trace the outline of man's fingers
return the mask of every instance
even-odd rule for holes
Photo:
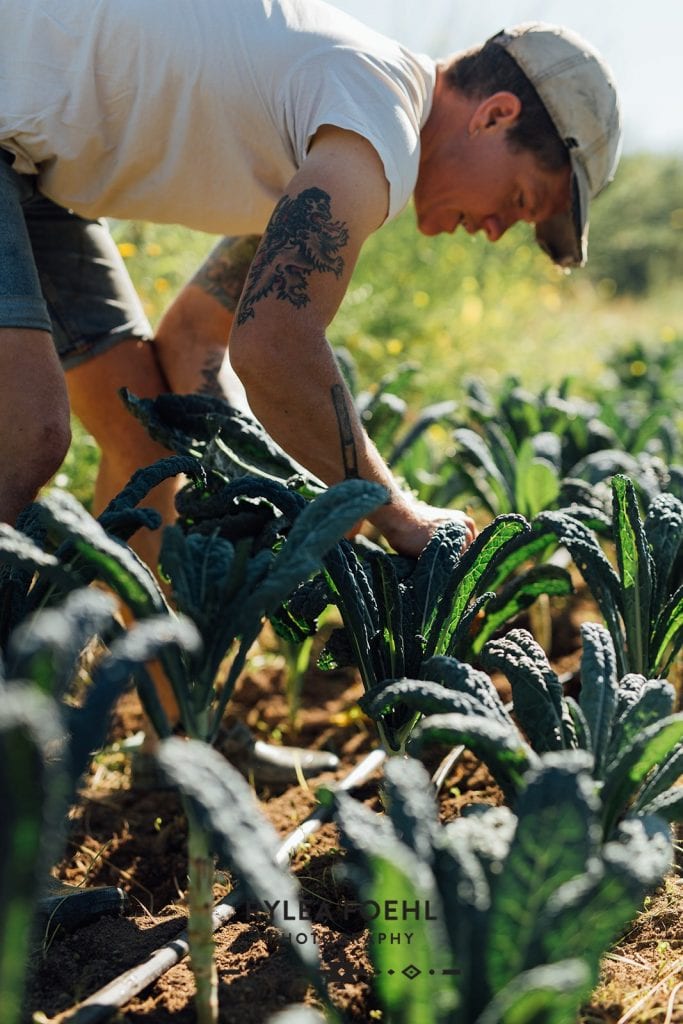
[[[468,514],[460,510],[453,510],[448,518],[462,522],[466,531],[466,545],[469,546],[478,534],[478,530],[474,521]]]

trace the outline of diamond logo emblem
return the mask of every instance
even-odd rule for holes
[[[412,964],[410,964],[402,970],[402,974],[406,976],[409,980],[413,980],[419,976],[422,972],[418,967]]]

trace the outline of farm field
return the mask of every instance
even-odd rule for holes
[[[129,758],[116,746],[95,761],[72,821],[68,854],[60,864],[60,875],[73,883],[122,885],[133,900],[132,917],[97,921],[73,934],[55,937],[43,962],[30,997],[32,1006],[51,1015],[74,1004],[87,991],[96,990],[174,937],[184,927],[186,910],[182,896],[187,869],[184,817],[177,796],[131,787]],[[615,1022],[640,1003],[632,1021],[664,1021],[680,976],[681,922],[680,877],[675,873],[647,902],[647,907],[603,961],[600,984],[576,1018],[585,1024]],[[312,672],[304,687],[299,728],[293,733],[288,725],[282,657],[266,650],[247,673],[236,696],[235,712],[262,734],[279,733],[285,742],[330,747],[341,755],[340,777],[377,744],[371,724],[352,710],[363,689],[352,674],[337,673],[331,679]],[[332,872],[339,850],[338,831],[328,823],[294,857],[291,865],[302,887],[303,899],[322,920],[314,925],[317,947],[328,970],[336,979],[330,989],[334,1003],[353,1021],[381,1020],[378,1004],[372,993],[373,967],[367,955],[369,937],[353,907],[353,892]],[[305,984],[287,956],[287,945],[300,934],[295,920],[280,937],[264,912],[241,915],[216,934],[216,954],[220,976],[221,1021],[233,1024],[248,1018],[259,1024],[288,1002],[300,1000]],[[194,983],[187,960],[127,1004],[121,1020],[151,1024],[192,1022]],[[449,774],[441,801],[441,820],[453,819],[469,802],[501,803],[503,796],[486,769],[469,754]],[[258,787],[260,806],[284,838],[315,806],[314,788],[271,786]],[[145,724],[138,701],[133,696],[122,702],[115,718],[113,738],[132,735]],[[356,795],[376,808],[379,772]],[[217,901],[228,891],[228,878],[219,872],[213,895]],[[388,923],[389,934],[408,933],[409,928]],[[560,659],[565,668],[578,658],[575,652]],[[678,1008],[667,1018],[674,1023],[683,1019]],[[315,782],[331,782],[335,776],[326,776]],[[586,612],[577,607],[577,620]]]
[[[70,458],[32,512],[0,538],[0,640],[7,682],[0,726],[0,769],[8,795],[8,822],[21,841],[0,849],[0,882],[8,910],[0,915],[2,1024],[110,1020],[158,1024],[302,1024],[383,1021],[389,1024],[682,1024],[683,934],[680,829],[683,812],[683,421],[679,400],[683,381],[683,167],[675,160],[635,157],[595,209],[591,267],[563,276],[517,234],[492,247],[466,237],[416,239],[408,212],[369,243],[330,335],[367,430],[404,484],[427,502],[471,509],[482,532],[465,555],[458,527],[445,528],[416,563],[388,552],[373,534],[342,540],[350,527],[384,499],[377,487],[353,480],[326,490],[298,472],[249,419],[209,399],[164,397],[126,404],[169,449],[167,463],[141,475],[97,524],[88,513],[98,451],[78,426]],[[153,323],[213,242],[171,227],[116,224],[116,237]],[[47,863],[70,885],[119,887],[126,894],[126,912],[70,930],[45,921],[28,942],[36,867]],[[258,781],[242,763],[246,780],[213,752],[240,722],[257,738],[337,755],[338,768],[312,780]],[[144,495],[160,478],[186,476],[177,525],[164,533],[161,564],[178,615],[124,543],[146,519]],[[114,1005],[72,1009],[184,931],[189,909],[192,955]],[[276,849],[319,806],[327,818],[292,854],[290,876]],[[238,888],[248,899],[208,941],[206,909]],[[160,665],[172,687],[183,727],[174,729],[153,692]],[[351,770],[377,749],[385,758],[351,794],[338,789]],[[127,604],[135,624],[126,630],[107,590]],[[629,225],[621,212],[634,193],[647,197]],[[156,759],[139,750],[143,733],[159,740]],[[43,785],[31,787],[38,763]]]

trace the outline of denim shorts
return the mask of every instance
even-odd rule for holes
[[[104,351],[126,338],[150,339],[152,331],[119,252],[105,221],[85,219],[57,205],[39,193],[33,176],[17,174],[12,167],[13,155],[0,148],[0,327],[32,328],[51,332],[63,366],[68,369]]]

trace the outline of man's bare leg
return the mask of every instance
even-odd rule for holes
[[[128,412],[117,393],[119,387],[126,386],[139,397],[155,397],[169,389],[156,360],[152,344],[128,338],[107,351],[68,371],[67,382],[73,410],[101,448],[101,460],[95,488],[93,511],[98,515],[110,500],[123,489],[135,471],[169,455],[169,451],[151,439],[144,427]],[[173,477],[152,490],[145,499],[145,505],[155,508],[161,515],[164,523],[171,523],[175,518],[174,499],[181,482]],[[150,531],[142,527],[131,539],[131,545],[138,555],[152,570],[156,572],[162,530]],[[151,670],[162,705],[172,723],[178,720],[178,708],[169,683],[161,670],[155,664]],[[122,608],[123,619],[130,620],[128,611]]]
[[[198,392],[222,397],[238,407],[247,408],[244,391],[227,358],[227,346],[234,312],[258,239],[222,240],[193,279],[181,292],[162,319],[155,341],[148,344],[129,339],[69,371],[67,378],[73,410],[101,448],[101,461],[95,489],[94,510],[97,514],[123,488],[136,470],[170,454],[153,441],[137,420],[125,409],[117,393],[124,385],[139,397],[153,398],[168,391],[178,394]],[[158,510],[165,525],[175,519],[174,498],[182,481],[170,480],[151,491],[145,502]],[[161,531],[141,530],[131,540],[131,545],[150,568],[157,569]],[[154,675],[162,703],[170,716],[176,711],[169,686],[158,672]]]
[[[149,344],[130,338],[70,370],[66,376],[73,410],[97,442],[102,453],[94,498],[94,510],[97,515],[126,484],[136,470],[170,454],[150,438],[140,423],[126,410],[117,393],[123,385],[140,397],[153,398],[170,391],[179,394],[197,392],[218,395],[237,405],[246,406],[243,389],[229,365],[226,355],[233,314],[258,238],[250,242],[227,240],[220,242],[191,283],[186,286],[162,319],[156,341]],[[174,500],[181,481],[170,479],[152,491],[145,502],[158,510],[165,525],[175,520]],[[147,565],[156,570],[162,531],[139,530],[130,544]],[[172,713],[174,705],[169,688],[157,680],[157,686],[168,713]],[[225,254],[237,252],[237,267]]]
[[[139,397],[155,397],[170,389],[157,363],[152,344],[128,338],[114,347],[68,371],[67,380],[72,409],[101,448],[101,461],[95,489],[93,509],[97,515],[126,484],[135,471],[169,455],[169,451],[151,439],[144,427],[128,412],[118,394],[118,388],[125,386]],[[171,478],[151,491],[145,503],[157,509],[167,524],[175,519],[174,497],[180,483]],[[156,571],[161,532],[142,529],[131,539],[131,545],[146,564]]]
[[[153,398],[162,393],[186,394],[194,392],[217,395],[241,407],[247,407],[243,389],[229,363],[227,349],[233,316],[252,257],[258,243],[257,235],[241,239],[223,239],[214,249],[193,279],[181,292],[163,317],[154,343],[144,343],[129,338],[68,372],[67,379],[72,409],[100,446],[102,457],[95,492],[94,506],[96,513],[127,483],[134,471],[168,454],[167,450],[151,440],[146,431],[124,407],[117,393],[119,388],[125,386],[138,396]],[[175,519],[174,498],[178,485],[171,481],[152,492],[150,502],[161,514],[165,523]],[[134,548],[150,566],[156,567],[159,537],[141,530],[133,540]]]
[[[0,521],[14,523],[19,512],[34,499],[38,491],[58,469],[67,453],[70,441],[69,408],[64,376],[51,336],[45,331],[11,328],[0,328],[0,492]]]

